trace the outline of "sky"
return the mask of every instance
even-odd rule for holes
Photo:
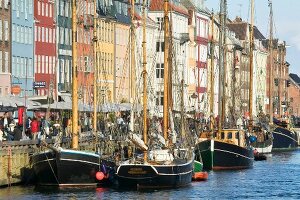
[[[300,76],[300,13],[300,0],[273,0],[274,30],[274,38],[279,38],[279,40],[286,41],[287,47],[287,60],[290,64],[290,73],[295,73]],[[269,37],[269,13],[268,0],[255,0],[255,24],[264,36],[267,38]],[[235,19],[236,16],[240,16],[245,21],[250,21],[250,0],[227,0],[228,8],[228,14],[230,19]],[[214,12],[219,12],[219,6],[220,0],[205,0],[205,4],[209,10],[214,10]]]

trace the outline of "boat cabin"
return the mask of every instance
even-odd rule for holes
[[[246,139],[245,132],[243,130],[237,129],[223,129],[220,134],[221,135],[216,136],[217,140],[221,140],[231,144],[233,144],[244,147],[245,145],[246,147]]]

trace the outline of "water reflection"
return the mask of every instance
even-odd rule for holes
[[[131,199],[156,199],[154,200],[169,199],[183,200],[190,199],[264,199],[300,199],[300,180],[299,176],[300,166],[300,150],[289,152],[278,152],[268,155],[267,161],[254,162],[253,169],[234,171],[213,171],[209,172],[209,177],[207,181],[201,182],[194,182],[188,187],[178,189],[162,190],[131,191],[123,190],[124,191],[108,188],[55,188],[51,187],[15,186],[8,188],[4,188],[0,189],[0,199],[26,200],[39,199],[70,199],[74,200],[81,199],[87,200],[94,199],[120,199],[124,200]]]

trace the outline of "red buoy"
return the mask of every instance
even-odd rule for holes
[[[204,181],[208,179],[208,173],[206,172],[195,172],[192,178],[193,181]]]
[[[103,180],[103,179],[105,176],[103,172],[98,171],[96,174],[96,179],[100,181]]]

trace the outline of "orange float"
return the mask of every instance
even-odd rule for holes
[[[195,172],[192,178],[193,181],[204,181],[208,179],[208,173],[206,172]]]

